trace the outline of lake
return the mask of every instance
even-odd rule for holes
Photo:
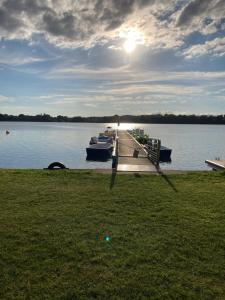
[[[69,123],[10,122],[0,122],[0,168],[28,168],[41,169],[47,167],[52,161],[59,161],[64,163],[67,167],[72,168],[92,169],[95,168],[111,168],[111,161],[102,163],[86,161],[86,151],[85,149],[89,142],[91,136],[94,136],[103,131],[108,126],[113,126],[116,124]],[[207,170],[209,169],[205,163],[205,159],[214,159],[218,157],[225,159],[225,125],[191,125],[169,124],[121,124],[119,128],[123,129],[142,128],[152,137],[161,139],[163,145],[172,148],[172,162],[161,164],[161,169],[182,170]],[[10,131],[9,135],[5,134],[6,130]]]

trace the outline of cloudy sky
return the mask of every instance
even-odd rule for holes
[[[225,114],[225,0],[61,0],[0,0],[0,112],[11,114],[24,113],[28,114],[47,113],[54,115],[62,114],[71,116],[78,115],[86,116],[95,115],[168,113]]]

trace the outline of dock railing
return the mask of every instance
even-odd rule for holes
[[[148,142],[148,145],[147,150],[149,159],[151,160],[153,164],[158,165],[160,160],[160,155],[161,141],[160,139],[150,138]]]
[[[118,162],[118,141],[119,143],[118,139],[119,141],[118,134],[118,130],[116,130],[115,142],[113,151],[112,156],[112,168],[115,169],[117,168]]]

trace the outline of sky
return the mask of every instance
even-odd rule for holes
[[[15,114],[34,114],[47,113],[52,115],[85,116],[167,113],[182,114],[225,114],[225,0],[73,0],[0,0],[0,113]]]

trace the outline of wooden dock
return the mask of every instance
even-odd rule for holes
[[[117,144],[118,142],[117,149],[118,153],[117,154],[118,159],[117,164],[117,171],[134,172],[156,172],[156,166],[149,160],[147,151],[126,131],[124,130],[125,131],[119,130],[118,133]],[[139,153],[137,154],[139,155],[135,155],[135,151],[136,149],[136,154]]]
[[[225,160],[206,160],[205,162],[214,170],[225,170]]]

